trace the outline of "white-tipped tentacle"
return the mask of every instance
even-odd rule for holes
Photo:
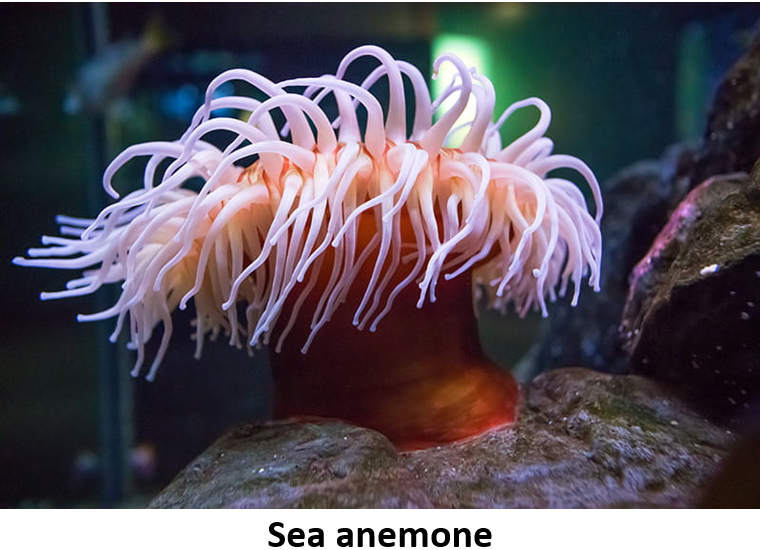
[[[382,107],[378,100],[370,93],[359,86],[333,77],[323,77],[319,78],[298,78],[282,82],[284,87],[303,85],[323,86],[327,89],[345,92],[357,99],[365,107],[367,114],[367,124],[364,138],[364,142],[369,153],[376,158],[381,158],[385,151],[386,134]]]
[[[492,118],[495,104],[495,91],[491,82],[486,78],[481,75],[473,74],[472,77],[481,86],[473,88],[473,94],[476,99],[476,113],[472,122],[470,128],[461,145],[460,149],[465,152],[478,152],[483,150],[485,135]]]
[[[592,171],[584,162],[577,158],[567,155],[562,155],[556,154],[535,162],[531,166],[531,170],[536,170],[544,174],[559,168],[570,168],[581,174],[589,185],[595,204],[595,214],[594,218],[597,223],[600,223],[603,213],[603,204],[600,187],[596,178]]]
[[[197,114],[191,127],[210,117],[212,103],[214,94],[219,87],[229,81],[238,80],[246,82],[263,92],[271,98],[286,93],[283,88],[257,73],[242,69],[231,69],[218,76],[208,85],[203,109],[199,110],[200,118],[196,121]],[[314,145],[313,133],[303,112],[299,109],[284,105],[283,111],[291,130],[292,142],[306,149],[311,149]]]
[[[503,310],[510,302],[521,315],[533,306],[546,315],[546,302],[564,296],[571,280],[574,286],[571,304],[577,304],[582,279],[599,289],[602,242],[599,223],[602,213],[601,191],[592,171],[576,157],[552,154],[553,142],[545,136],[552,114],[545,102],[534,97],[513,104],[493,123],[495,95],[491,82],[449,53],[434,62],[435,76],[443,63],[452,63],[456,75],[434,102],[419,70],[372,45],[350,51],[333,75],[291,79],[275,83],[254,72],[236,69],[222,73],[208,85],[203,103],[178,141],[145,143],[128,148],[114,159],[104,174],[103,187],[115,200],[120,197],[113,185],[114,175],[134,157],[148,156],[141,187],[101,211],[94,219],[59,217],[62,237],[43,237],[43,248],[29,249],[27,258],[14,258],[18,265],[84,270],[61,291],[42,294],[43,299],[90,294],[105,284],[121,283],[122,292],[113,307],[77,318],[83,322],[116,317],[113,342],[125,325],[130,334],[128,347],[137,351],[136,375],[145,363],[145,346],[162,324],[161,342],[147,372],[152,380],[170,344],[173,310],[195,302],[196,355],[200,355],[205,340],[225,333],[231,346],[252,348],[267,344],[274,333],[278,352],[300,317],[306,317],[310,331],[301,351],[306,352],[319,331],[353,292],[353,324],[375,332],[402,291],[415,283],[419,288],[418,307],[436,299],[436,284],[471,272],[494,306]],[[498,132],[513,112],[529,105],[539,109],[539,121],[519,138],[502,149]],[[560,167],[575,170],[588,182],[596,208],[592,217],[583,193],[570,181],[549,176]],[[221,86],[232,81],[249,84],[268,97],[263,100],[237,95],[215,98]],[[360,57],[372,57],[380,63],[358,84],[343,79],[349,67]],[[371,90],[386,77],[390,99],[385,110]],[[466,132],[459,149],[446,149],[443,142],[454,130]],[[231,136],[223,150],[209,144],[208,135],[222,131]],[[331,122],[321,103],[332,93],[339,113]],[[224,108],[251,112],[246,121],[217,115]],[[414,119],[407,134],[407,91],[414,99]],[[205,182],[198,192],[182,188],[189,180],[199,177]],[[474,101],[474,117],[457,124],[469,101]],[[271,111],[281,111],[286,121],[278,130]],[[365,109],[367,122],[362,132],[356,112]],[[244,170],[237,163],[253,158],[255,162]],[[373,222],[377,232],[364,235]]]
[[[535,141],[543,136],[550,125],[551,119],[551,111],[549,107],[543,100],[533,97],[517,102],[508,107],[490,130],[495,133],[503,124],[516,110],[529,106],[534,106],[539,110],[540,116],[534,127],[511,143],[496,155],[495,159],[500,162],[511,163],[528,147]]]
[[[443,54],[437,58],[433,66],[434,72],[434,78],[437,74],[441,64],[447,61],[453,64],[458,71],[458,75],[461,80],[461,87],[459,91],[459,96],[454,105],[447,111],[441,117],[430,129],[420,143],[422,148],[426,150],[429,154],[433,155],[440,150],[447,135],[464,111],[469,100],[472,89],[472,79],[470,71],[458,57],[450,54]]]
[[[345,56],[341,62],[336,73],[336,78],[341,79],[349,65],[359,57],[372,56],[379,60],[387,73],[389,86],[389,102],[387,110],[387,119],[385,125],[387,135],[390,140],[396,144],[400,144],[406,141],[406,106],[403,82],[400,69],[397,63],[388,52],[376,46],[363,46],[355,49]]]

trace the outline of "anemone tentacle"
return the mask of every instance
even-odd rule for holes
[[[352,318],[358,329],[378,330],[400,294],[416,284],[419,307],[436,300],[436,285],[469,273],[493,308],[504,309],[511,304],[523,315],[532,307],[546,315],[548,302],[564,296],[573,282],[572,304],[577,303],[583,278],[596,290],[600,280],[602,199],[597,181],[587,165],[573,156],[553,153],[553,143],[545,134],[552,118],[548,104],[535,97],[516,102],[494,120],[495,92],[490,81],[449,53],[434,62],[434,78],[443,62],[453,64],[456,74],[441,95],[433,100],[421,72],[374,45],[350,51],[333,75],[294,78],[276,83],[254,72],[237,68],[221,74],[208,85],[204,101],[178,141],[135,144],[118,155],[104,173],[103,188],[116,200],[92,220],[59,216],[62,237],[43,237],[43,246],[14,261],[20,265],[85,270],[62,291],[42,294],[45,299],[86,295],[107,284],[121,284],[122,292],[114,305],[103,311],[77,317],[84,322],[116,317],[113,341],[125,325],[130,333],[129,347],[137,351],[136,376],[145,362],[145,345],[162,325],[159,350],[147,369],[152,380],[166,352],[173,331],[172,312],[195,302],[196,356],[201,354],[204,340],[224,332],[230,345],[252,349],[268,344],[277,326],[275,351],[280,351],[298,318],[308,318],[310,330],[301,350],[307,351],[315,337],[351,293],[358,293]],[[517,109],[534,106],[540,115],[533,127],[503,148],[498,132]],[[141,187],[123,196],[114,189],[113,177],[128,161],[147,156]],[[232,81],[248,84],[266,96],[262,101],[241,95],[214,97],[219,86]],[[582,191],[571,181],[551,176],[559,168],[572,169],[587,182],[595,206],[592,217]],[[379,63],[358,83],[345,79],[350,66],[366,56]],[[229,142],[222,150],[206,141],[211,132],[228,134]],[[372,90],[385,80],[390,100],[384,109]],[[443,146],[454,130],[465,133],[460,147]],[[250,112],[242,119],[216,116],[223,108]],[[469,101],[475,102],[474,118],[456,126]],[[323,104],[331,95],[338,112],[331,120]],[[186,188],[187,181],[200,177],[204,183],[198,192]],[[278,127],[272,116],[274,109],[282,112],[285,122]],[[367,113],[363,130],[359,125],[358,109]],[[408,129],[407,103],[415,105]]]

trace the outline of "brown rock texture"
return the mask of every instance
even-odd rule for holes
[[[623,351],[618,326],[628,290],[628,277],[633,267],[651,245],[653,239],[668,221],[668,217],[689,191],[713,176],[750,171],[760,154],[760,35],[756,34],[745,54],[730,67],[721,80],[711,105],[702,139],[695,143],[674,145],[657,160],[640,162],[621,171],[603,184],[605,212],[601,227],[604,240],[602,291],[597,295],[585,294],[576,309],[563,301],[553,306],[550,317],[532,355],[533,359],[525,368],[531,376],[546,369],[574,365],[583,366],[607,372],[624,373],[633,370],[629,358]]]
[[[719,420],[740,423],[751,413],[760,395],[760,172],[756,169],[750,177],[742,174],[711,178],[693,190],[681,203],[656,239],[650,250],[633,271],[630,291],[623,315],[622,326],[636,372],[678,384],[684,390],[693,391],[694,404]]]
[[[401,454],[380,434],[338,422],[306,423],[282,422],[248,424],[230,431],[195,460],[150,504],[155,508],[261,507],[268,508],[493,508],[686,507],[696,505],[702,486],[715,470],[735,436],[696,415],[666,388],[638,376],[614,376],[578,368],[556,370],[541,376],[525,387],[519,422],[515,426],[493,431],[465,442]]]

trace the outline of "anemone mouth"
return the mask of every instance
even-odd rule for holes
[[[152,380],[170,342],[173,311],[195,301],[198,356],[206,336],[225,332],[231,345],[250,349],[266,343],[280,349],[307,296],[320,293],[310,316],[311,336],[298,344],[306,352],[312,340],[350,293],[361,294],[352,324],[375,331],[399,293],[411,285],[419,286],[418,307],[436,299],[436,285],[469,272],[494,307],[503,309],[512,303],[521,314],[534,307],[546,315],[546,301],[564,295],[572,281],[574,304],[585,276],[592,287],[599,288],[602,202],[598,184],[591,170],[575,157],[552,154],[553,144],[545,135],[552,117],[548,105],[534,97],[514,104],[494,121],[495,92],[490,82],[453,55],[444,55],[434,64],[453,63],[457,74],[441,96],[432,101],[424,78],[416,68],[371,45],[349,52],[334,74],[275,82],[251,71],[237,69],[225,72],[210,83],[205,100],[178,141],[135,144],[116,157],[104,174],[104,188],[117,200],[92,220],[60,217],[62,237],[43,237],[46,248],[28,250],[29,257],[13,260],[20,265],[84,270],[83,276],[68,283],[66,290],[42,294],[45,299],[90,294],[106,283],[120,283],[123,289],[115,305],[103,312],[78,317],[82,322],[117,317],[113,340],[127,322],[138,357],[133,373],[137,376],[143,366],[145,345],[160,324],[164,325],[161,344],[147,375]],[[497,131],[517,108],[536,107],[540,116],[534,127],[503,148]],[[121,197],[112,184],[113,176],[126,162],[147,155],[142,188]],[[572,168],[587,181],[596,206],[592,217],[582,191],[572,182],[549,175],[558,168]],[[251,86],[268,97],[263,102],[242,95],[214,98],[217,88],[230,81]],[[465,124],[465,139],[454,149],[445,146],[469,100],[476,103],[475,117]],[[375,58],[379,65],[358,84],[345,79],[346,70],[357,58]],[[389,101],[384,109],[371,90],[381,82],[387,85]],[[210,144],[208,135],[222,131],[231,138],[224,149]],[[244,120],[216,115],[225,108],[251,112]],[[276,342],[268,341],[281,316],[283,329]],[[204,183],[198,192],[188,189],[188,181],[200,177]],[[331,120],[324,107],[329,97],[338,115]],[[407,124],[407,102],[414,101],[414,118]],[[356,276],[362,268],[370,274],[359,286]],[[285,123],[274,124],[274,111],[280,112]],[[359,236],[368,225],[373,229],[369,239]],[[450,107],[441,106],[449,96],[455,99]]]

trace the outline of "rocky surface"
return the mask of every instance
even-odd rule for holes
[[[697,505],[701,488],[717,467],[735,436],[694,414],[666,388],[639,376],[614,376],[581,369],[561,369],[544,374],[525,387],[519,422],[513,427],[494,431],[466,442],[401,454],[380,434],[337,422],[306,424],[283,422],[248,424],[230,431],[188,466],[152,503],[151,507],[283,507],[294,508],[327,507],[351,508],[472,507],[681,507]]]
[[[550,318],[526,365],[521,370],[530,376],[551,368],[576,365],[617,373],[631,371],[627,355],[623,351],[618,326],[626,297],[628,277],[633,267],[648,249],[657,233],[668,222],[668,217],[687,193],[712,176],[750,171],[760,153],[760,33],[753,40],[748,50],[725,74],[715,94],[706,123],[703,138],[699,143],[675,145],[659,159],[639,163],[623,170],[602,185],[606,208],[602,226],[604,241],[602,292],[595,296],[586,293],[575,310],[568,303],[559,303],[553,307]]]
[[[633,272],[629,297],[625,307],[622,324],[636,372],[677,383],[683,388],[694,391],[696,405],[724,421],[743,422],[760,395],[760,168],[751,175],[721,176],[708,180],[688,194]]]
[[[724,76],[716,93],[707,122],[703,142],[694,159],[689,175],[692,188],[710,176],[740,171],[749,172],[760,155],[760,142],[757,138],[760,134],[760,34],[756,34],[747,51],[731,68]]]
[[[281,421],[241,425],[228,432],[180,473],[170,486],[151,503],[152,508],[350,508],[358,507],[413,508],[430,507],[431,503],[409,471],[400,466],[399,456],[392,444],[380,433],[337,422],[303,423]]]
[[[578,306],[573,307],[563,301],[553,305],[540,338],[535,346],[529,370],[520,376],[528,380],[543,370],[571,365],[578,365],[614,373],[630,372],[629,356],[622,351],[622,342],[619,336],[619,325],[624,303],[628,292],[628,276],[662,226],[671,207],[672,184],[671,179],[679,149],[659,161],[644,161],[623,170],[605,184],[605,213],[602,223],[603,245],[603,266],[600,292],[596,294],[585,288]]]

